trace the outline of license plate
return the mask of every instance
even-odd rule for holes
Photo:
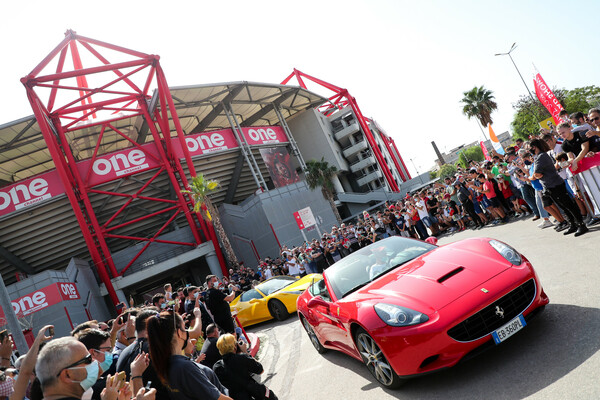
[[[523,328],[526,324],[524,317],[520,315],[515,318],[497,330],[492,333],[495,343],[498,344],[502,342],[510,337]]]

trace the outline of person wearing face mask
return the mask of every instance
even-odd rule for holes
[[[183,320],[179,314],[172,312],[164,311],[148,319],[147,328],[151,361],[162,384],[169,388],[171,399],[180,400],[196,399],[223,400],[231,400],[231,398],[221,393],[217,387],[212,384],[196,363],[181,354],[188,344],[189,334],[185,327]]]
[[[199,307],[201,318],[202,331],[201,332],[203,337],[207,336],[206,335],[206,327],[210,324],[214,322],[212,317],[205,307],[203,299],[199,288],[195,286],[190,286],[186,288],[188,296],[184,304],[186,314],[190,315],[194,314],[194,309]]]
[[[218,278],[213,275],[208,275],[206,278],[208,289],[206,297],[206,304],[214,319],[214,321],[224,332],[231,333],[235,333],[235,330],[229,304],[235,297],[235,292],[231,292],[229,295],[225,295],[222,291],[218,290]]]
[[[51,341],[40,351],[35,370],[43,391],[44,399],[51,400],[62,400],[81,399],[84,393],[92,387],[98,378],[100,371],[99,362],[93,358],[84,345],[73,337],[64,337]]]
[[[106,385],[106,378],[109,374],[109,370],[114,374],[116,367],[111,368],[113,362],[111,341],[109,333],[96,329],[86,329],[78,335],[77,339],[85,345],[94,360],[98,362],[100,370],[96,380],[91,389],[85,392],[82,399],[89,399],[100,400],[100,394]]]

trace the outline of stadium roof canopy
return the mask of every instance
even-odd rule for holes
[[[249,82],[248,81],[174,87],[171,91],[185,135],[211,130],[231,127],[223,108],[224,104],[230,103],[241,126],[279,125],[279,121],[273,105],[280,105],[285,120],[298,112],[324,104],[329,100],[300,87]],[[13,183],[50,170],[55,167],[37,123],[32,115],[18,120],[0,125],[0,187]],[[92,157],[95,141],[102,127],[97,125],[87,129],[79,130],[66,135],[78,161]],[[115,121],[115,127],[139,143],[145,143],[153,140],[140,115],[132,118]],[[105,132],[98,155],[130,147],[132,144],[114,132]],[[174,137],[174,127],[171,126]]]

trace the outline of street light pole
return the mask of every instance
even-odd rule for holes
[[[415,170],[416,171],[418,176],[419,176],[421,183],[423,183],[422,177],[417,168],[412,158],[410,158],[411,163],[412,163]]]
[[[497,56],[508,55],[510,59],[518,73],[529,94],[529,95],[534,103],[535,105],[535,99],[529,89],[525,81],[511,56],[511,52],[516,49],[516,41],[511,47],[509,51],[505,53],[498,53],[494,55]]]

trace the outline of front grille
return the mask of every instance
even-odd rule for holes
[[[481,338],[499,328],[518,315],[522,312],[531,304],[534,299],[536,291],[535,279],[531,279],[470,317],[448,330],[449,336],[458,341],[463,342],[473,341]],[[501,318],[496,314],[497,306],[501,308],[504,312],[504,318]]]

